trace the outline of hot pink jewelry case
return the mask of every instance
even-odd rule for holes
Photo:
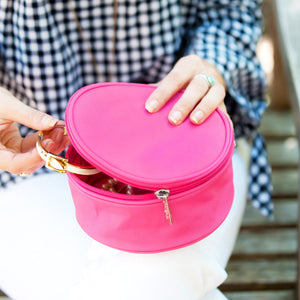
[[[178,92],[159,112],[151,114],[144,109],[146,100],[156,87],[149,85],[129,83],[101,83],[87,86],[79,90],[71,97],[66,110],[66,121],[67,131],[72,143],[67,152],[68,162],[84,165],[91,164],[103,172],[96,175],[86,176],[67,173],[70,187],[76,210],[76,217],[83,230],[94,239],[109,246],[130,252],[153,253],[179,248],[196,242],[204,238],[214,231],[225,219],[231,207],[234,193],[232,167],[232,158],[234,147],[234,134],[228,117],[218,109],[201,125],[193,125],[189,119],[179,126],[170,125],[168,115],[172,107],[183,92]],[[116,193],[101,188],[109,178],[114,178],[123,184],[130,184],[132,194]]]

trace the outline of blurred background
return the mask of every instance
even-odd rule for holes
[[[265,138],[267,147],[268,157],[272,170],[274,213],[274,219],[268,219],[264,217],[248,202],[242,225],[234,251],[227,268],[228,278],[220,288],[230,300],[291,300],[300,299],[299,286],[299,156],[300,116],[300,0],[264,0],[263,4],[264,22],[264,33],[259,43],[257,51],[267,77],[268,87],[268,107],[259,129]]]

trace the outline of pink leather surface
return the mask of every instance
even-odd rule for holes
[[[166,251],[190,245],[206,237],[221,225],[231,208],[234,192],[232,177],[232,165],[230,159],[226,166],[219,174],[209,181],[191,190],[170,196],[168,201],[173,220],[173,225],[169,224],[165,217],[163,203],[156,198],[152,192],[145,195],[120,195],[116,198],[113,193],[88,188],[75,174],[68,173],[69,182],[76,211],[76,218],[83,230],[91,237],[97,241],[114,248],[135,253],[154,253]]]
[[[73,145],[82,156],[93,165],[107,173],[124,181],[132,183],[139,187],[155,189],[162,186],[166,188],[170,188],[205,176],[222,164],[231,152],[233,137],[229,123],[225,116],[219,111],[215,111],[205,123],[199,126],[194,125],[188,120],[179,126],[174,126],[170,124],[167,117],[171,107],[182,93],[178,93],[159,113],[151,114],[144,109],[146,99],[156,87],[148,85],[125,83],[108,83],[88,86],[80,90],[72,97],[67,107],[66,116],[67,129]]]
[[[103,178],[99,175],[99,184],[97,175],[90,177],[68,173],[69,183],[76,211],[77,220],[85,232],[99,242],[118,249],[140,253],[151,253],[165,251],[185,246],[201,240],[217,228],[227,216],[231,206],[234,193],[231,157],[233,153],[233,131],[227,118],[218,109],[202,126],[195,126],[188,120],[179,126],[172,126],[168,121],[167,115],[180,92],[159,113],[151,114],[145,110],[144,103],[155,87],[146,85],[132,84],[109,83],[92,85],[79,90],[70,100],[66,113],[67,130],[73,144],[66,153],[71,163],[86,160],[109,175],[137,187],[147,189],[141,193],[131,195],[121,194],[105,191],[100,188]],[[168,201],[174,225],[169,225],[164,209],[163,201],[155,196],[154,191],[167,187],[171,191]]]

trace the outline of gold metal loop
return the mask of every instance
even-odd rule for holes
[[[45,166],[49,169],[56,172],[60,173],[64,173],[68,172],[77,174],[82,175],[92,175],[96,174],[100,172],[99,170],[91,166],[89,167],[77,166],[69,163],[67,158],[65,158],[50,152],[45,149],[42,144],[42,140],[44,135],[44,131],[40,131],[38,135],[38,137],[36,145],[37,150],[42,159],[46,162]],[[65,131],[64,132],[65,137],[67,134],[66,127],[63,125],[56,125],[52,130],[55,128],[61,128]]]

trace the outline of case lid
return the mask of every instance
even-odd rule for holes
[[[124,83],[100,83],[87,86],[79,90],[71,97],[66,110],[66,124],[68,133],[73,145],[81,156],[91,164],[111,176],[134,186],[151,190],[162,188],[172,189],[192,182],[205,180],[212,175],[232,156],[234,139],[233,131],[227,116],[218,109],[201,125],[195,125],[188,119],[178,126],[171,125],[168,119],[168,114],[176,101],[183,93],[178,91],[159,112],[152,114],[145,110],[145,102],[156,87],[144,84]]]

